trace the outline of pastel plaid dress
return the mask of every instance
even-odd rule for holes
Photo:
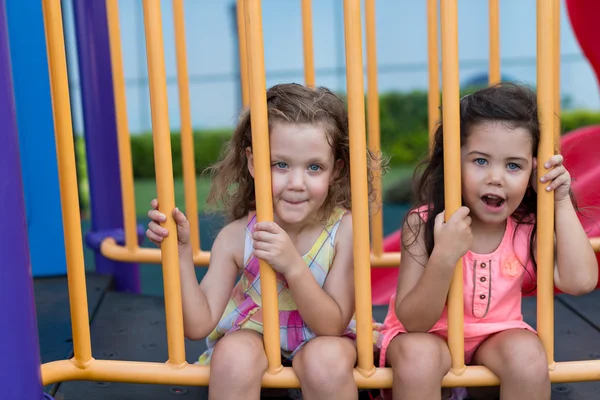
[[[263,334],[263,315],[261,303],[261,290],[260,285],[259,262],[257,258],[253,256],[253,243],[252,234],[256,219],[255,213],[250,213],[245,236],[244,267],[239,281],[235,286],[222,318],[216,327],[206,339],[208,350],[199,357],[198,364],[209,364],[212,353],[218,341],[227,334],[242,329],[248,329]],[[276,272],[279,314],[281,351],[283,357],[290,361],[297,351],[307,342],[316,336],[305,323],[300,315],[284,276]],[[308,252],[303,257],[316,281],[322,288],[335,256],[335,236],[343,216],[347,211],[341,208],[335,208],[329,218],[321,234]],[[356,323],[353,319],[343,335],[355,339]],[[374,333],[374,344],[379,338],[379,328]]]

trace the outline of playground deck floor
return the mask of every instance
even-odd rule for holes
[[[111,290],[111,278],[89,272],[87,276],[87,286],[93,356],[98,359],[107,359],[164,362],[167,358],[164,301],[160,296],[119,293]],[[562,361],[600,359],[600,289],[588,295],[579,297],[560,295],[555,298],[555,360]],[[34,279],[42,363],[72,357],[72,343],[67,282],[65,277]],[[58,400],[102,399],[121,400],[184,398],[207,399],[207,389],[203,387],[175,387],[169,386],[77,381],[50,385],[44,389]],[[600,399],[600,381],[552,385],[552,400]],[[205,348],[204,341],[186,341],[186,353],[188,362],[193,362]],[[524,298],[523,311],[525,319],[535,327],[535,297]],[[374,306],[373,311],[375,320],[382,321],[386,312],[386,306]]]

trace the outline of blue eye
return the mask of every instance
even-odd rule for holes
[[[283,162],[275,162],[277,163],[272,164],[278,168],[283,169],[285,169],[287,167],[287,163]]]
[[[314,172],[319,170],[322,168],[318,165],[316,164],[312,164],[309,166],[309,170]]]
[[[478,165],[485,165],[487,164],[487,160],[482,158],[478,158],[473,161]]]
[[[508,163],[507,166],[509,170],[514,170],[521,169],[520,165],[519,165],[515,163]]]

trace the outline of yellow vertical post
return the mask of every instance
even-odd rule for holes
[[[173,7],[177,69],[181,126],[181,145],[186,214],[190,227],[190,239],[194,254],[200,252],[199,222],[197,200],[196,177],[194,150],[194,141],[191,121],[189,84],[186,49],[183,0],[173,0]]]
[[[545,185],[538,181],[537,198],[538,217],[537,222],[537,262],[538,266],[537,277],[537,326],[538,334],[546,351],[548,364],[553,368],[554,362],[554,305],[553,301],[554,239],[554,193],[545,191]],[[554,145],[554,108],[553,95],[554,89],[553,68],[554,64],[553,53],[554,34],[553,29],[554,21],[553,12],[554,4],[546,0],[537,0],[537,98],[541,132],[541,136],[537,155],[538,159],[537,176],[541,176],[547,172],[543,165],[553,155]]]
[[[119,167],[120,173],[123,210],[123,218],[125,234],[125,247],[132,252],[139,248],[137,234],[137,227],[134,186],[130,137],[128,123],[121,43],[119,17],[118,0],[107,0],[106,4],[110,51],[113,82],[113,86],[119,157],[120,163]]]
[[[379,100],[377,73],[376,29],[375,6],[375,0],[366,0],[365,5],[366,33],[367,71],[368,90],[367,95],[367,106],[368,140],[369,148],[377,154],[380,150],[380,123]],[[375,256],[380,256],[383,252],[383,233],[382,210],[379,206],[371,217],[371,241],[372,251]],[[376,192],[376,205],[381,204],[381,174],[379,170],[374,170],[374,189]]]
[[[48,56],[51,94],[54,122],[61,202],[67,269],[67,275],[74,350],[74,360],[77,366],[81,368],[92,361],[88,308],[82,240],[79,209],[78,187],[76,169],[67,69],[60,1],[52,0],[43,0],[43,15]]]
[[[440,115],[439,109],[440,103],[439,77],[438,32],[438,17],[437,6],[438,0],[427,0],[427,31],[428,53],[428,76],[429,80],[428,99],[428,109],[429,147],[431,150],[433,143],[433,138],[435,127]]]
[[[489,74],[488,78],[490,86],[501,81],[500,68],[499,20],[499,0],[489,0]]]
[[[344,0],[344,16],[348,106],[349,122],[350,158],[351,166],[350,170],[353,219],[354,268],[357,329],[358,369],[364,375],[372,374],[375,370],[373,358],[372,333],[372,320],[370,270],[368,195],[366,164],[366,149],[364,93],[360,0]]]
[[[561,54],[560,27],[561,9],[561,4],[560,0],[553,0],[554,8],[554,44],[553,48],[554,68],[554,114],[555,112],[554,118],[555,126],[554,133],[555,151],[560,153],[561,123],[561,96],[560,85],[561,79],[560,74],[561,70],[560,66]]]
[[[458,46],[458,27],[457,4],[455,0],[441,0],[442,53],[442,102],[444,109],[442,114],[444,130],[444,171],[445,179],[444,192],[446,208],[446,221],[461,205],[461,174],[460,151],[460,122],[459,89]],[[449,329],[448,334],[448,341],[452,359],[452,371],[456,374],[460,374],[465,370],[464,357],[463,324],[464,320],[463,297],[463,268],[461,259],[457,262],[451,285],[448,303]]]
[[[314,59],[313,40],[312,17],[312,7],[311,0],[301,0],[302,17],[303,37],[304,70],[305,78],[305,84],[310,87],[315,87],[315,76]]]
[[[261,7],[260,0],[246,1],[245,8],[245,15],[248,55],[251,119],[252,133],[252,150],[254,158],[254,167],[257,178],[255,182],[256,188],[257,221],[272,221],[273,217],[268,120],[268,115],[266,101],[266,80],[265,73]],[[282,368],[281,362],[278,307],[275,271],[264,261],[260,259],[261,289],[263,310],[264,332],[264,341],[268,362],[268,373],[278,373]]]
[[[240,81],[242,96],[242,107],[245,108],[249,107],[249,99],[248,76],[248,62],[246,40],[245,14],[244,7],[245,0],[237,0],[237,5],[236,9],[237,15],[238,41],[240,69]]]
[[[171,213],[175,206],[174,190],[167,94],[162,21],[160,5],[160,0],[144,0],[143,5],[151,108],[156,178],[159,206],[160,210],[166,215],[167,221],[161,225],[170,232],[176,232],[176,225]],[[177,235],[169,235],[164,241],[161,246],[167,333],[169,364],[180,365],[186,362],[185,357],[182,306],[178,252]]]

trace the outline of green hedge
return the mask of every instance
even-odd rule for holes
[[[596,112],[585,110],[575,110],[573,111],[567,111],[562,113],[561,118],[561,127],[563,134],[570,132],[581,127],[592,125],[600,124],[600,112]]]
[[[419,98],[418,94],[400,95],[394,93],[381,96],[380,111],[381,147],[384,153],[390,160],[390,165],[394,166],[415,164],[427,154],[428,142],[426,104],[426,95]],[[224,129],[222,130],[194,131],[194,148],[197,172],[199,173],[218,159],[223,145],[230,137],[232,131]],[[145,133],[131,136],[131,143],[134,178],[154,178],[154,163],[152,133]],[[600,123],[600,112],[582,111],[564,111],[561,117],[562,131],[566,133],[581,127]],[[174,176],[179,178],[182,174],[181,145],[179,132],[174,132],[171,140]],[[412,106],[413,101],[418,107]]]
[[[383,93],[380,97],[380,124],[381,146],[383,153],[390,159],[391,166],[406,165],[413,165],[427,154],[428,140],[427,93],[418,91],[404,93],[396,92]],[[194,132],[194,146],[197,174],[218,159],[223,145],[230,137],[231,129],[219,129],[217,130],[198,130]],[[134,178],[154,178],[154,163],[152,134],[148,132],[131,136],[131,143]],[[575,110],[563,112],[561,116],[562,132],[569,132],[583,126],[600,124],[600,112]],[[180,136],[178,132],[173,132],[171,140],[174,176],[179,178],[182,174],[181,147]],[[81,179],[85,179],[85,158],[82,144],[83,140],[78,140],[78,157]]]
[[[85,146],[84,140],[81,136],[77,136],[74,142],[78,183],[78,190],[80,209],[81,212],[86,212],[89,208],[89,185],[87,171],[87,166]]]
[[[196,164],[196,170],[198,174],[218,159],[223,145],[231,137],[231,131],[227,130],[212,130],[208,131],[194,131],[194,152]],[[133,173],[135,178],[154,178],[155,170],[153,151],[153,142],[151,132],[137,135],[131,137],[131,145],[133,168]],[[182,177],[182,171],[181,138],[179,132],[174,132],[171,137],[171,142],[173,166],[173,173],[175,177]]]
[[[381,147],[385,155],[390,158],[390,165],[413,165],[427,155],[428,146],[427,92],[414,91],[416,92],[405,93],[391,92],[380,95],[380,123]],[[561,115],[561,133],[568,133],[578,128],[591,125],[600,124],[600,112],[585,110],[574,110],[570,111],[563,111]],[[461,96],[476,90],[476,87],[461,91]]]
[[[427,152],[428,140],[427,93],[415,91],[407,93],[395,92],[384,93],[380,97],[380,129],[381,147],[385,155],[389,157],[390,165],[402,165],[413,164],[424,156]]]

